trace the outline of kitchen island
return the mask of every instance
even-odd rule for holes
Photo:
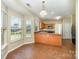
[[[35,32],[35,43],[39,43],[51,45],[60,46],[62,45],[62,35],[53,33],[45,32]]]

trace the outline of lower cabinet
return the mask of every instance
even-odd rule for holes
[[[48,32],[45,33],[41,32],[43,33],[37,32],[35,34],[35,43],[41,43],[50,45],[61,46],[62,44],[62,35],[57,34],[47,33]]]

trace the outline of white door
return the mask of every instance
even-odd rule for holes
[[[72,25],[71,20],[70,18],[67,18],[63,20],[63,39],[71,39],[72,38],[71,35],[71,25],[72,27],[71,23]]]

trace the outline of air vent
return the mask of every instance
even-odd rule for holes
[[[45,3],[45,1],[42,1],[42,3]]]
[[[30,4],[28,3],[25,4],[29,7],[30,7]]]

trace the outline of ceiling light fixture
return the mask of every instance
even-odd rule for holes
[[[41,17],[45,17],[47,15],[47,11],[45,9],[45,1],[42,1],[42,8],[43,8],[40,13]]]
[[[57,16],[56,18],[57,20],[61,18],[61,16]]]
[[[40,13],[41,16],[43,17],[47,15],[47,14],[46,10],[42,10]]]

